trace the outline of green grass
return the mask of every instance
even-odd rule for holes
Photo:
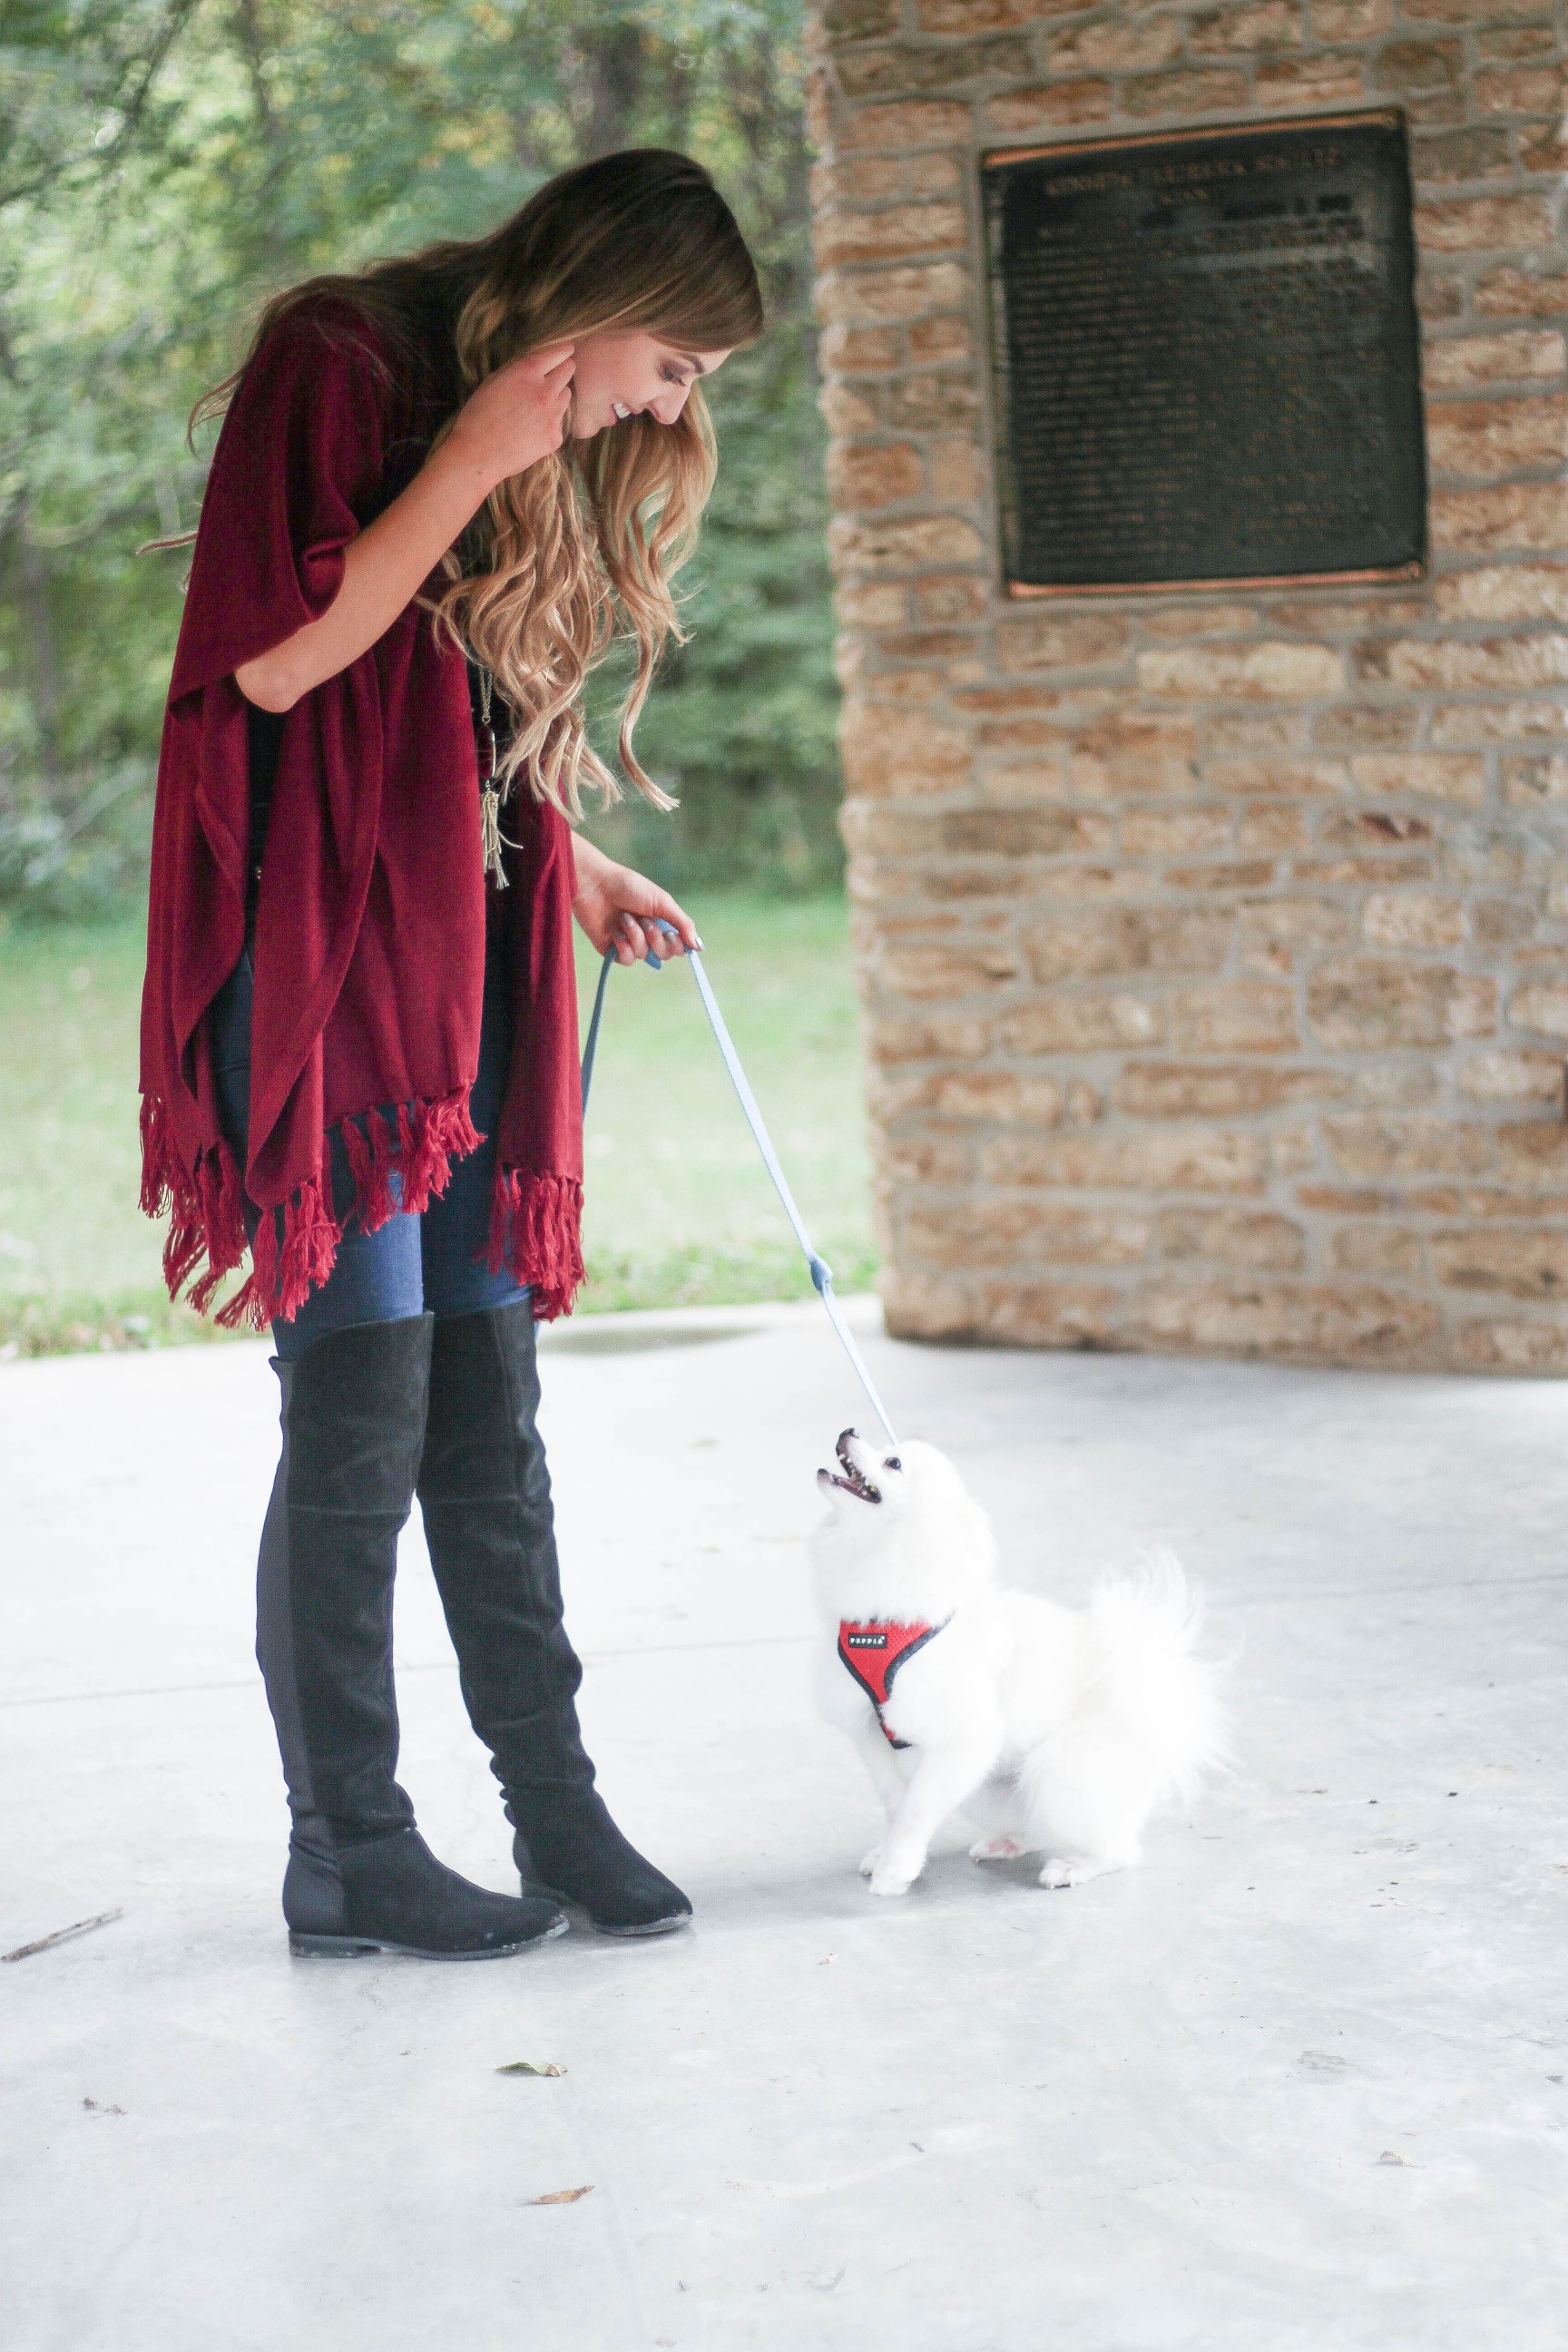
[[[0,927],[0,1354],[36,1354],[212,1339],[213,1328],[167,1301],[159,1272],[162,1233],[139,1213],[136,1072],[142,932],[141,919],[95,926]],[[809,1279],[743,1122],[689,973],[676,963],[656,975],[645,968],[613,973],[586,1134],[585,1312],[805,1297]],[[710,975],[810,1229],[845,1291],[868,1284],[875,1270],[847,913],[842,901],[708,897],[698,908]],[[597,963],[584,947],[578,966],[584,1024]]]

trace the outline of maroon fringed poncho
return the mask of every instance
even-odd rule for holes
[[[248,1164],[241,1172],[222,1133],[205,1013],[244,948],[248,822],[247,708],[234,672],[325,612],[341,585],[345,544],[394,498],[421,464],[436,420],[352,312],[297,311],[270,331],[247,370],[221,432],[205,495],[170,691],[158,780],[142,1038],[142,1207],[153,1216],[173,1205],[163,1265],[172,1297],[200,1268],[190,1297],[200,1312],[247,1249],[240,1186],[262,1213],[248,1279],[217,1318],[228,1325],[290,1318],[331,1269],[341,1232],[332,1206],[327,1139],[340,1131],[356,1180],[356,1213],[371,1231],[394,1213],[388,1177],[401,1175],[403,1209],[417,1213],[447,1184],[450,1162],[478,1144],[467,1108],[479,1054],[486,916],[478,774],[464,656],[412,604],[366,654],[297,703],[284,722],[257,915]],[[520,790],[507,814],[522,845],[508,857],[512,884],[496,913],[511,925],[515,1044],[500,1126],[489,1259],[531,1286],[541,1317],[567,1312],[581,1277],[582,1142],[571,910],[574,875],[570,830],[557,812]]]

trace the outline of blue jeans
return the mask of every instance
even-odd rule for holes
[[[345,1327],[405,1319],[428,1312],[442,1318],[503,1307],[528,1296],[508,1271],[491,1274],[485,1265],[495,1164],[495,1136],[510,1069],[511,1039],[509,958],[504,932],[495,925],[488,934],[479,1070],[469,1103],[473,1124],[485,1139],[476,1151],[453,1163],[447,1191],[420,1215],[400,1212],[371,1234],[353,1217],[354,1187],[346,1152],[336,1133],[330,1143],[333,1207],[343,1230],[331,1273],[292,1318],[271,1326],[277,1356],[285,1363],[296,1361],[317,1340]],[[243,1169],[247,1156],[254,971],[249,945],[208,1013],[226,1136]],[[247,1223],[253,1238],[259,1213],[247,1202]],[[400,1178],[393,1176],[393,1196],[400,1196]]]

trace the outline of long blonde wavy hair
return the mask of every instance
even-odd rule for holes
[[[635,671],[619,716],[617,748],[623,772],[654,806],[674,805],[637,760],[632,734],[666,643],[684,637],[672,583],[691,551],[716,468],[713,428],[698,383],[674,425],[638,415],[585,441],[573,441],[499,486],[443,565],[445,586],[428,600],[437,625],[489,670],[513,721],[498,769],[503,789],[521,774],[536,795],[579,819],[584,785],[617,800],[619,781],[587,742],[583,700],[586,677],[621,635],[635,646]],[[493,371],[541,346],[603,331],[649,331],[682,352],[725,351],[755,340],[764,321],[755,268],[735,220],[705,169],[684,154],[653,149],[623,151],[558,174],[486,239],[446,243],[356,273],[317,278],[278,297],[262,310],[251,352],[284,314],[322,300],[368,320],[399,362],[416,370],[439,441],[465,397]],[[199,403],[195,418],[222,413],[244,368]]]

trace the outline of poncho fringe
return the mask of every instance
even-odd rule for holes
[[[489,1272],[510,1271],[517,1281],[531,1286],[540,1320],[568,1313],[585,1276],[580,1241],[583,1191],[581,1182],[566,1177],[542,1174],[498,1167],[492,1198],[490,1233],[486,1262]]]
[[[343,1230],[316,1178],[306,1181],[280,1208],[259,1213],[253,1241],[247,1241],[240,1173],[226,1141],[199,1152],[193,1169],[180,1156],[164,1104],[147,1095],[142,1108],[142,1209],[151,1217],[171,1213],[163,1268],[172,1299],[192,1279],[188,1304],[205,1315],[223,1279],[252,1254],[252,1272],[214,1318],[222,1328],[265,1330],[273,1319],[290,1319],[330,1275]],[[448,1188],[453,1162],[477,1149],[482,1139],[471,1124],[467,1088],[433,1102],[407,1102],[389,1112],[380,1106],[336,1126],[354,1183],[351,1215],[365,1233],[374,1233],[397,1213],[421,1213]],[[584,1276],[579,1240],[583,1186],[571,1179],[497,1166],[485,1265],[530,1288],[542,1320],[569,1312]]]

